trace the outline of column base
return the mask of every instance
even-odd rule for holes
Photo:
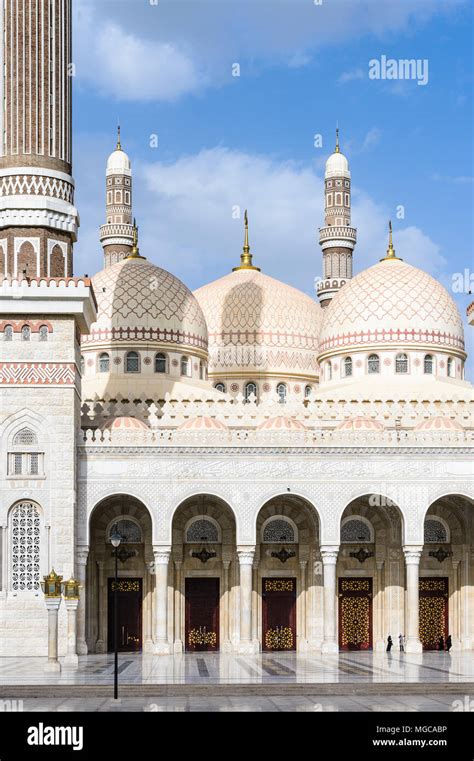
[[[154,654],[161,655],[169,655],[171,651],[170,644],[167,642],[157,642],[154,646]]]
[[[258,648],[256,649],[253,641],[241,642],[237,645],[237,652],[240,654],[254,654],[259,652]]]
[[[144,641],[143,651],[145,654],[149,654],[154,652],[154,644],[152,640],[148,639]]]
[[[78,668],[79,663],[79,659],[77,655],[75,654],[71,654],[66,656],[63,660],[63,665],[64,669],[68,669],[73,670]]]
[[[97,640],[95,647],[95,653],[99,654],[103,654],[106,652],[106,648],[105,643],[103,640]]]
[[[335,642],[323,642],[321,648],[321,653],[324,654],[338,654],[339,652],[339,647],[337,643]]]
[[[178,654],[183,653],[184,648],[183,647],[183,642],[180,640],[176,640],[173,644],[173,653],[174,653]]]
[[[77,654],[80,655],[87,655],[88,653],[88,648],[86,642],[83,640],[78,640],[77,643]]]
[[[49,673],[57,673],[61,672],[61,664],[57,661],[49,661],[45,664],[44,668],[44,672]]]
[[[405,652],[408,653],[422,653],[423,651],[422,645],[421,641],[417,640],[408,640],[406,641]]]

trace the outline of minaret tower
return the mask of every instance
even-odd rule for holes
[[[356,242],[357,232],[355,228],[351,227],[351,178],[347,158],[340,152],[339,141],[339,130],[336,128],[336,144],[334,153],[327,159],[325,173],[325,226],[319,229],[319,240],[323,254],[323,275],[316,285],[317,294],[322,307],[327,306],[332,298],[348,279],[352,278],[352,255]]]
[[[106,223],[100,227],[100,240],[104,250],[104,266],[108,267],[129,256],[134,245],[134,226],[132,222],[132,178],[131,163],[127,154],[122,150],[120,128],[118,127],[117,147],[108,158],[106,173]]]
[[[5,0],[0,7],[0,274],[19,276],[70,276],[72,272],[72,244],[76,240],[79,221],[74,204],[74,184],[71,174],[71,86],[73,71],[71,51],[71,0]]]

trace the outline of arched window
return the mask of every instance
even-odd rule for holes
[[[81,375],[84,375],[85,371],[85,360],[83,355],[81,355],[80,360],[80,371]]]
[[[13,329],[12,325],[6,325],[4,329],[4,340],[7,341],[12,341],[13,337]]]
[[[181,375],[184,376],[188,376],[188,378],[191,374],[191,365],[190,358],[186,356],[183,355],[181,358]]]
[[[408,358],[405,353],[401,353],[396,356],[395,363],[395,372],[400,374],[404,374],[408,373]]]
[[[372,534],[370,525],[359,518],[351,518],[344,522],[341,528],[341,542],[350,543],[372,543]]]
[[[49,331],[47,326],[46,325],[42,325],[39,329],[39,340],[42,341],[47,341],[48,339],[48,335]]]
[[[371,354],[368,358],[368,366],[367,364],[369,374],[375,374],[380,372],[380,363],[379,356],[375,354]]]
[[[110,526],[108,540],[110,543],[110,536],[113,530],[117,531],[121,537],[121,542],[124,544],[137,544],[142,543],[142,535],[140,525],[129,519],[121,519]]]
[[[277,386],[277,394],[279,398],[278,402],[283,404],[286,402],[287,390],[287,386],[283,383],[279,383]]]
[[[109,354],[105,352],[104,352],[100,354],[99,359],[99,372],[104,373],[110,372],[109,371],[110,365],[110,361]]]
[[[445,543],[449,542],[448,532],[443,522],[436,518],[431,517],[425,519],[424,526],[424,543]]]
[[[433,357],[431,354],[427,354],[424,358],[424,373],[427,374],[433,374]]]
[[[308,399],[311,395],[312,391],[312,387],[311,385],[307,385],[305,386],[304,395],[305,399]]]
[[[202,381],[204,378],[204,364],[202,360],[199,363],[199,377]]]
[[[219,382],[215,384],[214,388],[218,391],[224,393],[226,392],[226,387],[224,383],[223,382]]]
[[[347,356],[344,360],[344,376],[347,377],[352,376],[352,358]]]
[[[41,535],[40,512],[34,503],[25,501],[16,505],[12,510],[10,515],[11,535],[11,587],[14,592],[38,591],[40,587],[40,543]]]
[[[447,361],[447,375],[450,377],[454,377],[455,374],[454,369],[455,368],[454,361],[452,357],[449,357]]]
[[[31,330],[29,326],[28,325],[24,325],[21,330],[21,336],[23,341],[29,341],[30,339],[31,334]]]
[[[42,475],[44,471],[44,453],[39,451],[39,445],[36,433],[29,428],[25,427],[16,433],[12,442],[12,449],[8,454],[8,475],[25,477]]]
[[[126,372],[131,373],[139,373],[139,356],[137,352],[131,351],[126,354],[126,359],[125,366]]]
[[[246,402],[249,402],[252,395],[256,397],[257,399],[257,386],[255,382],[249,382],[245,384],[244,393],[244,397]]]
[[[291,523],[287,520],[281,517],[275,517],[264,524],[262,532],[262,543],[278,543],[282,542],[287,543],[295,543],[295,532]]]
[[[219,534],[217,526],[211,521],[205,518],[199,517],[192,521],[192,523],[187,527],[185,539],[186,543],[219,543]]]
[[[162,373],[162,374],[167,372],[167,358],[166,354],[162,353],[157,353],[155,356],[155,372],[158,373]]]
[[[332,378],[332,366],[331,362],[327,362],[326,365],[326,380],[331,380]]]

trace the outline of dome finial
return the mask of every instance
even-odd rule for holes
[[[121,140],[121,128],[119,124],[117,127],[117,141],[116,150],[122,151]]]
[[[255,270],[260,271],[260,269],[252,264],[252,255],[250,252],[249,240],[248,231],[248,219],[247,210],[245,210],[244,215],[244,226],[245,230],[243,250],[241,256],[241,261],[240,266],[234,267],[232,271],[235,271],[244,269]]]
[[[338,121],[336,124],[336,138],[335,153],[339,153],[340,152],[339,143],[339,132]]]
[[[138,227],[136,223],[136,219],[134,217],[133,223],[133,227],[132,236],[133,244],[131,253],[125,259],[146,258],[141,256],[139,252],[138,241]]]
[[[389,222],[389,243],[387,251],[386,256],[379,261],[390,260],[402,260],[396,256],[395,250],[393,245],[392,228],[392,224],[390,219]]]

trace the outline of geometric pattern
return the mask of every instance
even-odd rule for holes
[[[356,519],[351,519],[344,524],[341,529],[341,542],[357,543],[358,542],[371,542],[371,534],[369,526],[363,521]]]
[[[263,531],[262,541],[266,543],[277,543],[281,542],[290,543],[294,543],[295,539],[294,530],[290,523],[280,518],[275,518],[268,522]]]
[[[446,528],[439,520],[433,519],[426,519],[424,525],[424,543],[447,543],[448,540]]]
[[[0,196],[17,195],[39,195],[52,197],[61,199],[69,203],[73,204],[74,200],[74,187],[67,181],[47,176],[8,175],[0,178]]]
[[[75,377],[75,367],[73,363],[28,363],[0,363],[0,384],[45,385],[57,384],[62,385],[74,385]]]
[[[189,527],[186,534],[186,543],[198,543],[202,542],[213,543],[217,543],[219,540],[218,532],[216,526],[208,520],[204,519],[196,519]]]
[[[37,509],[31,502],[22,502],[15,507],[12,512],[11,534],[12,548],[12,589],[16,591],[33,590],[39,589],[40,569],[40,517]]]

